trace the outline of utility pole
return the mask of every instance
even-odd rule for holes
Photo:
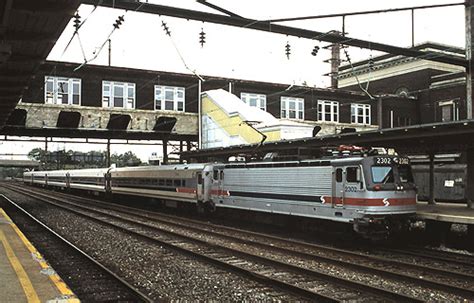
[[[466,0],[465,5],[465,14],[466,48],[466,60],[468,61],[468,65],[466,69],[466,119],[473,119],[473,109],[472,105],[473,97],[473,77],[472,73],[474,69],[473,58],[473,51],[472,44],[473,40],[474,14],[474,0]]]
[[[473,40],[474,14],[474,0],[466,0],[465,5],[465,14],[466,48],[466,58],[467,62],[466,75],[466,119],[473,119],[472,105],[473,97],[473,75],[472,73],[474,69],[473,58],[473,51],[472,44]],[[467,158],[467,167],[466,190],[466,198],[468,202],[468,207],[474,208],[474,148],[470,148],[466,150]]]
[[[111,39],[108,39],[108,66],[111,66]]]

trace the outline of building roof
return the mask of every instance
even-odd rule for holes
[[[414,58],[391,54],[386,54],[378,56],[369,59],[351,63],[352,65],[348,64],[341,66],[339,69],[338,79],[343,79],[352,77],[356,75],[368,73],[371,71],[378,70],[418,60],[422,60],[424,58]],[[465,56],[465,50],[462,48],[431,42],[426,42],[413,47],[412,49],[428,51],[429,50],[433,52],[438,53],[442,56],[444,54],[464,58]]]

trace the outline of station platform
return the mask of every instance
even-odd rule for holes
[[[0,301],[12,303],[21,302],[46,302],[51,303],[58,302],[80,302],[69,288],[43,258],[35,248],[1,208],[0,209]]]
[[[463,224],[474,225],[474,209],[467,207],[466,203],[459,204],[455,203],[442,203],[438,202],[434,205],[430,205],[426,202],[418,202],[417,209],[417,218],[424,220],[432,220],[436,221],[454,223]]]

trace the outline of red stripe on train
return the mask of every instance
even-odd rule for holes
[[[190,188],[176,188],[176,192],[183,193],[189,193],[194,194],[198,191],[196,189]],[[228,196],[230,195],[229,191],[223,190],[211,190],[211,195]]]
[[[211,195],[226,196],[230,196],[230,195],[229,191],[223,190],[211,190]]]
[[[348,205],[355,206],[367,206],[365,207],[374,206],[399,206],[412,205],[416,205],[416,198],[388,198],[380,199],[382,198],[374,199],[350,198],[345,198],[343,199],[339,198],[335,198],[335,203],[338,204]],[[332,203],[333,199],[332,197],[324,197],[325,203]]]
[[[176,188],[176,192],[182,193],[186,193],[195,194],[197,192],[196,189],[192,188],[186,188],[182,187],[180,188]]]

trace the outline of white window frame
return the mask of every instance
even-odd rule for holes
[[[458,100],[454,99],[453,100],[443,101],[439,101],[438,104],[439,110],[441,110],[441,122],[458,121],[459,121],[459,107],[456,101]],[[444,107],[450,107],[452,120],[447,121],[443,121],[443,116],[442,111]]]
[[[45,76],[44,89],[44,98],[45,104],[73,105],[81,105],[81,79],[75,78],[71,78],[51,76]],[[67,83],[67,92],[62,91],[64,90],[62,83]],[[78,93],[74,94],[74,85],[78,85]],[[63,103],[63,96],[67,94],[67,103]],[[77,103],[74,103],[74,96],[78,94],[78,99]]]
[[[304,120],[304,99],[302,98],[292,97],[282,96],[280,100],[281,100],[281,118],[283,119],[287,119]],[[295,113],[295,117],[293,118],[291,117],[291,113],[289,113],[294,111]],[[294,109],[292,108],[291,104],[294,104]]]
[[[241,100],[245,103],[252,107],[256,107],[264,111],[266,111],[266,95],[264,94],[241,92]],[[255,104],[251,104],[252,99],[255,100]]]
[[[351,106],[351,123],[353,124],[370,125],[371,123],[371,105],[369,104],[352,103]],[[360,108],[362,110],[362,114],[359,113]]]
[[[185,88],[183,87],[168,86],[160,85],[154,85],[154,110],[161,110],[176,111],[185,112]],[[172,109],[168,108],[166,110],[167,102],[172,103]],[[172,94],[172,99],[166,99],[166,93]],[[180,108],[180,103],[182,104],[182,108]]]
[[[318,100],[317,105],[317,109],[318,121],[333,122],[338,123],[339,121],[339,102],[337,101],[325,100]],[[329,111],[326,110],[326,106],[330,106]],[[329,119],[325,116],[330,114],[330,118]]]
[[[102,107],[107,108],[116,108],[131,109],[135,109],[136,98],[135,83],[120,82],[104,80],[102,83]],[[115,97],[121,97],[119,96],[114,96],[114,92],[115,88],[122,86],[123,91],[121,96],[123,100],[122,106],[115,106]]]

